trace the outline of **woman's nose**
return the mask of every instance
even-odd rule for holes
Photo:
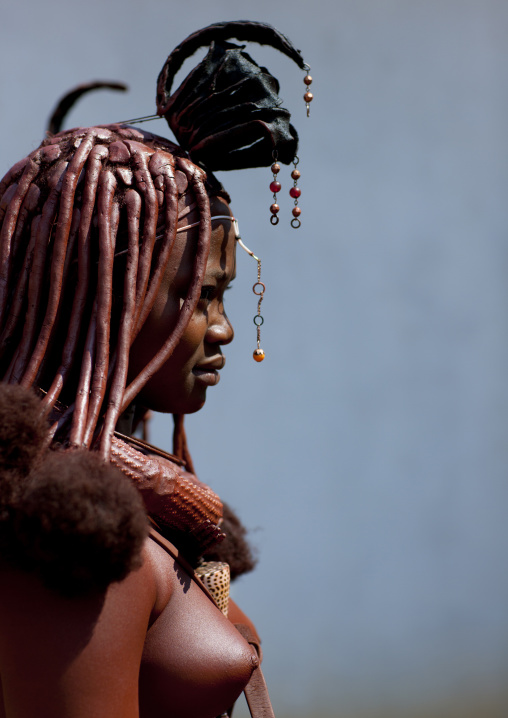
[[[230,344],[234,337],[234,331],[231,323],[222,305],[216,309],[211,317],[206,336],[206,340],[211,343],[218,343],[222,345]]]

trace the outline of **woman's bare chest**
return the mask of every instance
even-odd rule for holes
[[[142,659],[140,675],[140,718],[177,718],[213,718],[231,707],[246,685],[258,660],[254,650],[242,637],[236,629],[222,614],[194,581],[169,555],[166,571],[168,581],[172,582],[171,598],[147,633]]]

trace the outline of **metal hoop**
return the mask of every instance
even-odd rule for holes
[[[275,226],[276,225],[279,223],[279,217],[275,215],[272,215],[270,218],[270,220],[271,224]]]
[[[254,324],[258,327],[262,326],[264,322],[264,319],[262,315],[255,315],[253,319]]]
[[[253,286],[253,292],[258,296],[262,296],[264,292],[266,289],[265,285],[263,282],[257,281]],[[256,287],[261,285],[262,289],[261,291],[256,291]]]
[[[293,218],[291,221],[291,227],[295,228],[299,228],[301,225],[301,221],[297,218]]]

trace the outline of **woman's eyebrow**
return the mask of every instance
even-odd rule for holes
[[[232,277],[229,277],[228,273],[224,270],[220,269],[216,269],[209,272],[207,271],[205,276],[210,279],[214,279],[218,282],[223,282],[229,279],[229,282],[236,278],[236,270]]]

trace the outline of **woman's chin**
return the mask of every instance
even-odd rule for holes
[[[203,408],[206,402],[206,388],[192,395],[178,400],[173,399],[164,399],[164,397],[153,397],[151,401],[144,400],[143,405],[149,409],[157,413],[188,414],[192,414],[197,412]]]

